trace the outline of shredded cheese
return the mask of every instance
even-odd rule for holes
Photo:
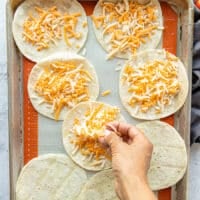
[[[84,117],[80,119],[75,117],[73,126],[72,131],[75,135],[75,139],[71,141],[80,151],[82,155],[87,156],[90,158],[92,157],[93,159],[97,160],[105,158],[110,159],[110,155],[104,147],[100,144],[98,140],[100,136],[104,136],[105,129],[105,125],[109,122],[116,120],[119,113],[119,109],[116,107],[105,107],[104,104],[99,104],[99,105],[95,107],[91,107],[84,113]],[[100,165],[103,162],[99,162]]]
[[[87,21],[84,21],[82,24],[83,29],[84,28],[88,26]]]
[[[40,51],[49,48],[51,44],[52,44],[56,45],[57,41],[61,40],[62,36],[65,41],[67,46],[71,47],[72,44],[70,42],[71,39],[79,40],[82,36],[80,32],[76,32],[76,28],[77,26],[78,20],[81,15],[80,13],[74,13],[72,14],[64,13],[59,12],[56,6],[55,6],[46,10],[39,7],[35,7],[35,9],[34,16],[31,12],[25,21],[23,25],[23,40],[35,46],[36,46],[37,50]]]
[[[167,59],[163,61],[161,60],[157,60],[148,63],[142,66],[135,67],[128,65],[124,68],[122,79],[123,84],[128,87],[128,93],[130,93],[130,97],[128,100],[128,104],[132,107],[139,109],[138,111],[145,113],[151,109],[155,109],[155,113],[161,113],[166,105],[170,105],[174,97],[179,93],[180,89],[180,83],[178,80],[178,71],[176,65],[176,57],[170,57],[167,52]]]
[[[101,94],[103,97],[109,95],[111,92],[111,90],[106,90],[101,93]]]
[[[92,77],[89,72],[84,69],[82,64],[78,65],[72,62],[56,61],[43,68],[43,71],[40,77],[36,82],[34,89],[37,94],[43,98],[45,103],[52,105],[52,109],[54,114],[55,119],[58,120],[61,111],[65,106],[70,108],[73,107],[77,104],[84,101],[88,101],[90,97],[89,94],[88,84],[92,81]]]
[[[152,5],[143,5],[132,1],[124,0],[116,3],[110,2],[101,2],[102,12],[101,14],[96,16],[94,14],[92,17],[95,27],[102,30],[102,36],[105,40],[109,40],[109,44],[112,49],[108,55],[108,59],[113,57],[118,53],[125,53],[128,51],[134,54],[140,46],[142,44],[147,42],[155,32],[157,30],[161,30],[157,18],[158,18],[157,14],[157,10],[156,6]]]

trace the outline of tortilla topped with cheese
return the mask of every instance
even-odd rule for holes
[[[71,109],[77,104],[81,102],[87,101],[94,100],[98,97],[99,90],[99,86],[97,76],[94,67],[84,58],[75,54],[65,53],[59,53],[46,58],[37,64],[33,67],[28,80],[28,92],[30,100],[36,110],[40,113],[50,118],[58,120],[63,120],[67,112]]]
[[[63,122],[63,130],[62,128],[63,140],[64,146],[66,151],[73,160],[79,165],[84,168],[88,170],[94,171],[103,170],[111,167],[111,157],[110,152],[99,143],[99,137],[105,135],[105,131],[106,127],[105,126],[108,122],[115,121],[125,121],[120,112],[119,108],[104,103],[98,102],[82,102],[68,112]]]
[[[67,51],[78,52],[83,46],[87,38],[88,30],[86,13],[81,5],[78,1],[74,0],[32,0],[26,0],[18,7],[15,13],[13,23],[13,33],[16,43],[22,54],[31,60],[37,62],[47,56],[53,53],[60,51]]]
[[[146,49],[156,48],[160,41],[162,35],[163,25],[162,18],[162,14],[159,2],[156,0],[152,0],[145,4],[141,4],[134,0],[100,0],[97,4],[92,15],[93,25],[97,40],[108,53],[107,58],[117,57],[124,58],[129,58],[132,54],[140,52]]]
[[[149,50],[138,54],[132,57],[124,66],[122,70],[120,75],[119,88],[120,97],[123,104],[132,117],[149,120],[157,119],[161,118],[166,117],[174,113],[181,108],[185,101],[188,93],[188,80],[186,71],[184,66],[182,62],[175,56],[164,50]]]

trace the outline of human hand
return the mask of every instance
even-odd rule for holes
[[[112,122],[107,125],[107,130],[109,130],[108,134],[101,140],[102,143],[107,144],[110,148],[112,156],[112,166],[115,177],[116,177],[115,186],[116,191],[121,200],[130,200],[134,199],[141,200],[147,200],[156,199],[149,187],[147,181],[147,172],[149,168],[153,146],[143,133],[141,132],[135,127],[125,123]]]

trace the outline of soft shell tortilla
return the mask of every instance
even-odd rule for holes
[[[83,46],[87,38],[88,31],[88,27],[83,28],[83,22],[87,22],[87,19],[86,14],[83,8],[79,2],[75,0],[47,0],[49,1],[43,0],[26,0],[18,7],[15,13],[13,22],[12,26],[13,30],[13,35],[16,43],[18,47],[24,56],[33,61],[37,62],[47,56],[57,52],[60,51],[67,51],[78,52]],[[66,12],[70,14],[79,12],[82,14],[79,18],[77,25],[77,31],[82,33],[82,38],[78,40],[74,39],[70,39],[72,46],[68,47],[65,42],[64,38],[63,36],[61,40],[58,40],[56,45],[51,43],[50,48],[39,51],[38,52],[36,47],[24,41],[22,36],[23,30],[23,24],[30,12],[34,13],[35,11],[34,12],[35,7],[40,7],[44,9],[47,9],[53,7],[53,6],[57,6],[58,10],[62,13],[66,13]],[[79,48],[76,48],[78,44]]]
[[[52,111],[51,105],[47,103],[42,103],[40,102],[44,99],[38,95],[34,90],[35,83],[36,83],[40,76],[43,71],[44,66],[48,66],[51,63],[55,61],[72,61],[78,64],[83,64],[83,69],[87,70],[91,75],[93,78],[92,82],[90,83],[88,87],[89,87],[90,100],[94,100],[98,97],[99,91],[99,85],[97,76],[94,68],[87,60],[87,59],[78,55],[69,53],[57,53],[59,54],[54,54],[44,59],[40,62],[39,62],[33,67],[29,76],[28,83],[28,91],[29,97],[34,108],[41,114],[47,117],[54,119],[54,114]],[[65,106],[61,111],[58,120],[63,120],[65,115],[70,109],[71,108]]]
[[[49,199],[64,200],[62,199],[69,200],[75,200],[81,191],[82,187],[83,187],[87,180],[86,172],[82,169],[74,164],[72,160],[63,154],[46,154],[33,159],[27,164],[23,168],[19,176],[16,187],[16,200],[23,200],[32,199],[36,200]]]
[[[100,102],[84,102],[79,104],[67,113],[63,122],[62,133],[63,137],[63,141],[64,147],[66,151],[75,163],[84,168],[85,169],[92,171],[97,171],[106,169],[111,168],[111,161],[107,159],[105,159],[105,163],[104,166],[99,165],[95,165],[95,164],[97,161],[93,159],[91,160],[90,161],[88,157],[82,155],[80,151],[78,151],[74,154],[73,154],[75,147],[75,145],[73,143],[69,142],[75,138],[75,137],[71,130],[73,126],[74,120],[76,118],[78,118],[80,121],[84,116],[85,112],[90,108],[95,108],[101,104]],[[119,114],[116,119],[116,121],[124,121],[124,118]],[[104,109],[107,109],[105,108],[110,107],[110,105],[106,104],[104,104]]]
[[[156,30],[155,32],[147,42],[140,45],[141,46],[137,49],[137,53],[138,53],[147,49],[152,49],[157,47],[162,37],[162,30]],[[110,51],[110,46],[108,40],[109,36],[105,37],[102,36],[103,28],[104,27],[100,27],[98,30],[93,22],[93,27],[96,37],[98,41],[105,50],[109,53],[111,50]],[[151,0],[152,5],[156,5],[155,6],[157,9],[157,15],[158,17],[157,22],[159,27],[163,27],[163,20],[161,8],[159,3],[158,0]],[[95,7],[93,12],[93,16],[98,16],[102,15],[102,7],[100,6],[102,2],[112,2],[116,3],[121,0],[99,0]],[[128,51],[124,54],[119,52],[114,56],[121,58],[128,59],[133,53],[129,51]],[[133,1],[137,2],[136,0]]]
[[[126,65],[137,67],[141,66],[150,61],[151,62],[155,60],[165,60],[165,56],[166,54],[165,50],[159,50],[148,50],[135,55],[130,60],[126,62],[122,70],[121,69],[119,84],[119,92],[121,101],[124,106],[132,117],[140,119],[149,120],[153,120],[163,118],[168,116],[178,111],[183,105],[187,97],[189,87],[188,84],[188,80],[186,71],[184,66],[180,59],[176,62],[176,66],[178,70],[178,80],[181,84],[181,88],[179,92],[174,98],[171,105],[168,105],[164,106],[164,109],[162,113],[156,114],[154,109],[149,109],[145,114],[139,111],[138,112],[136,107],[132,107],[128,104],[128,100],[131,96],[131,93],[128,92],[128,87],[127,85],[122,83],[122,78],[124,71]],[[175,56],[171,54],[171,56],[175,57]]]
[[[110,170],[105,170],[101,172],[98,173],[88,180],[88,181],[83,188],[78,198],[80,200],[119,200],[116,193],[114,189],[114,177],[112,173],[112,172],[111,168]]]
[[[187,156],[185,144],[183,140],[177,131],[171,126],[166,123],[159,121],[154,121],[150,122],[144,122],[135,126],[140,129],[151,142],[153,145],[153,152],[149,170],[148,173],[148,181],[150,186],[152,190],[158,190],[169,187],[176,184],[183,176],[186,170],[187,164]]]

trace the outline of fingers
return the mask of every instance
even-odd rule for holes
[[[143,133],[135,127],[131,125],[126,123],[117,122],[113,122],[106,125],[107,131],[106,129],[105,136],[100,138],[99,137],[99,141],[103,146],[108,147],[108,145],[111,149],[112,154],[114,150],[114,152],[115,152],[125,145],[130,145],[134,144],[138,142],[145,143],[147,139]]]
[[[104,137],[105,142],[110,146],[111,150],[114,148],[116,148],[117,145],[122,142],[119,136],[115,134],[115,133],[110,131],[110,134],[106,134],[108,135]]]
[[[115,132],[119,132],[121,135],[122,136],[127,136],[131,138],[132,139],[137,135],[142,134],[141,131],[140,131],[135,127],[129,124],[120,122],[112,122],[108,124],[107,125],[107,129]]]
[[[108,143],[106,142],[105,137],[109,135],[111,132],[111,131],[106,129],[104,133],[104,136],[99,137],[98,139],[101,144],[105,147],[109,147]]]
[[[99,138],[99,142],[105,147],[108,146],[111,151],[112,156],[113,156],[117,153],[121,152],[124,148],[125,143],[123,142],[121,137],[120,137],[115,133],[111,131],[108,132],[110,133],[107,132],[106,136]]]

